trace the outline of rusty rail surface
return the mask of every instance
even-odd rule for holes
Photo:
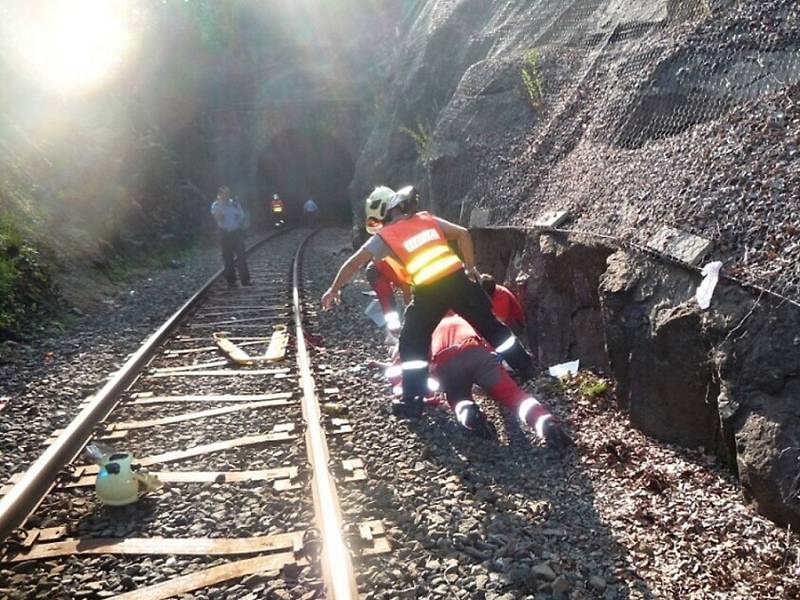
[[[302,321],[302,309],[300,301],[300,265],[306,243],[313,237],[317,230],[302,242],[297,252],[293,267],[293,307],[295,326],[297,359],[303,393],[302,407],[306,426],[306,443],[308,458],[312,472],[312,486],[316,524],[321,536],[321,568],[327,591],[326,597],[333,600],[354,600],[359,597],[350,552],[344,540],[343,521],[336,486],[329,471],[329,455],[326,437],[322,428],[320,409],[306,346]]]
[[[224,271],[219,270],[157,330],[144,343],[94,396],[90,403],[80,412],[64,431],[27,470],[22,477],[0,501],[0,544],[16,529],[22,526],[28,517],[41,503],[53,485],[60,471],[75,458],[88,441],[95,426],[111,412],[117,403],[120,395],[136,380],[141,370],[152,357],[162,342],[190,310],[195,306]],[[266,236],[249,247],[247,251],[251,251],[291,230],[287,228]]]

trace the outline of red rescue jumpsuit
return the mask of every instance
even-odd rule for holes
[[[526,319],[524,312],[520,303],[516,296],[507,288],[501,285],[497,284],[494,292],[491,298],[493,311],[496,317],[504,323],[512,328],[518,324],[523,325]]]
[[[433,373],[460,423],[465,410],[473,403],[472,384],[477,384],[495,401],[516,413],[520,419],[533,429],[543,439],[544,425],[552,416],[548,410],[517,384],[501,366],[498,356],[487,342],[462,318],[456,315],[445,316],[435,329],[432,338],[430,360]],[[387,376],[395,388],[395,394],[400,393],[401,371],[396,365],[387,369]]]
[[[366,270],[367,280],[375,293],[384,315],[389,331],[395,333],[401,329],[400,315],[394,293],[397,289],[402,290],[406,304],[410,301],[409,277],[401,265],[390,257],[370,263]]]

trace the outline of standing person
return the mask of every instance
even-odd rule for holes
[[[319,208],[313,198],[309,197],[305,203],[303,209],[305,219],[308,227],[314,227],[316,224]]]
[[[480,287],[479,275],[475,269],[473,242],[467,229],[425,212],[417,212],[417,192],[410,186],[399,191],[388,201],[382,228],[343,264],[330,287],[323,296],[322,305],[327,310],[340,301],[341,288],[352,279],[359,269],[370,261],[390,256],[399,262],[409,274],[413,288],[413,300],[406,310],[399,343],[399,353],[403,378],[403,397],[392,405],[394,415],[415,418],[421,417],[426,391],[429,353],[432,333],[444,315],[451,309],[471,324],[480,335],[489,341],[509,364],[528,379],[534,375],[531,358],[509,329],[493,316],[489,299]],[[448,241],[457,241],[463,260],[449,247]]]
[[[485,273],[481,275],[481,286],[491,300],[493,311],[496,317],[509,327],[513,331],[517,334],[524,328],[526,320],[525,314],[518,299],[509,289],[502,285],[498,284],[492,275]]]
[[[374,292],[383,312],[387,330],[387,341],[397,342],[396,337],[401,329],[401,320],[395,295],[396,289],[401,291],[406,305],[410,303],[411,299],[410,277],[403,267],[397,261],[390,257],[373,261],[366,267],[366,274],[367,280]],[[388,202],[395,193],[392,189],[385,186],[380,186],[373,191],[367,199],[365,207],[365,228],[368,233],[374,235],[380,230],[385,215]]]
[[[224,275],[230,289],[236,286],[236,272],[234,268],[234,259],[242,285],[248,286],[252,284],[247,267],[242,229],[245,219],[245,214],[239,203],[231,198],[230,191],[227,186],[221,186],[218,191],[217,197],[211,206],[211,212],[217,224],[219,231],[224,269]]]
[[[274,193],[270,205],[273,225],[278,228],[285,223],[285,204],[278,194]]]

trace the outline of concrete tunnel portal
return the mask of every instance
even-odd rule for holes
[[[259,157],[259,196],[267,200],[276,192],[287,202],[287,214],[290,219],[298,219],[302,213],[302,206],[309,197],[313,197],[319,207],[322,219],[349,222],[351,218],[351,209],[346,190],[354,175],[355,164],[350,152],[341,141],[328,132],[314,128],[290,128],[275,134],[264,148]]]

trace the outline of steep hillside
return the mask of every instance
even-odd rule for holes
[[[713,239],[715,253],[734,274],[800,299],[800,206],[795,191],[800,181],[800,115],[797,111],[800,74],[800,5],[790,0],[710,1],[541,0],[493,2],[425,1],[398,49],[394,67],[386,81],[388,102],[359,162],[352,191],[359,197],[376,182],[415,182],[423,187],[439,212],[466,223],[475,209],[492,224],[530,225],[543,211],[568,208],[573,217],[568,227],[644,242],[664,223]]]

